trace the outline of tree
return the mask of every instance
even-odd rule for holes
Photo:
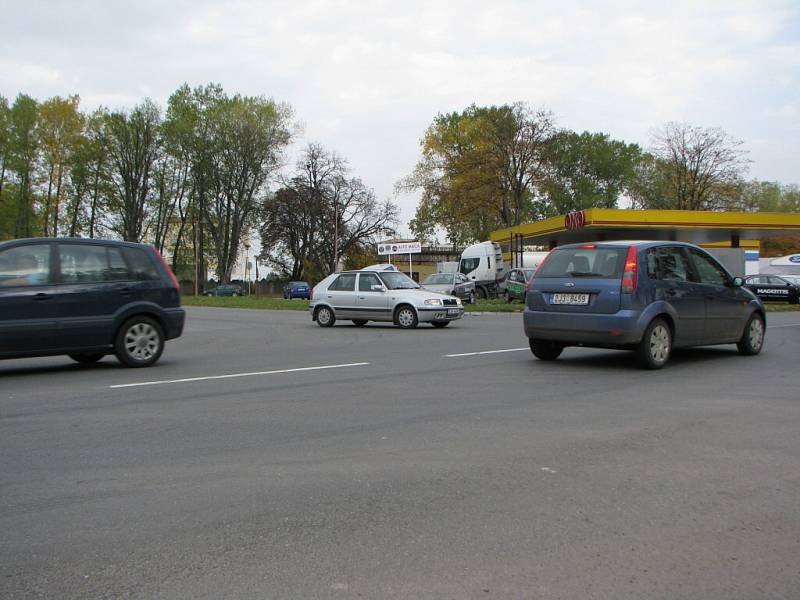
[[[555,131],[554,118],[550,111],[533,109],[521,103],[496,107],[470,107],[461,113],[438,115],[422,139],[422,157],[411,176],[400,182],[399,189],[423,191],[420,203],[411,227],[419,237],[429,237],[436,227],[444,228],[452,242],[457,244],[485,238],[491,230],[514,225],[537,216],[534,202],[539,186],[545,175],[550,144]]]
[[[137,242],[141,241],[147,211],[154,164],[159,154],[158,136],[161,118],[159,108],[150,99],[146,99],[130,112],[118,111],[105,115],[104,124],[105,150],[109,158],[111,169],[112,193],[109,203],[112,220],[109,227],[125,240]]]
[[[684,210],[721,210],[726,208],[735,197],[737,188],[748,163],[745,151],[741,149],[742,142],[734,139],[721,129],[696,127],[688,124],[670,122],[653,134],[653,154],[658,160],[655,165],[666,196],[665,201],[669,208]]]
[[[228,282],[237,260],[242,234],[250,226],[266,194],[266,185],[281,164],[283,150],[292,139],[289,124],[291,110],[288,106],[260,97],[235,96],[217,99],[208,110],[209,137],[213,141],[209,164],[209,199],[204,211],[204,222],[212,239],[217,271],[220,281]]]
[[[7,99],[0,95],[0,203],[3,203],[3,189],[6,178],[6,175],[10,159],[11,145],[11,114]]]
[[[12,196],[6,185],[11,159],[11,147],[12,135],[11,114],[7,99],[0,95],[0,241],[9,238],[14,234],[14,220],[15,216],[12,210],[12,202],[9,200]]]
[[[38,133],[42,157],[42,165],[47,183],[47,192],[44,203],[43,226],[45,236],[58,236],[59,230],[60,208],[65,195],[65,184],[75,152],[81,139],[84,119],[79,110],[79,97],[76,95],[65,98],[55,97],[44,102],[39,106]]]
[[[548,175],[542,185],[542,193],[547,199],[542,204],[541,212],[545,215],[553,216],[587,208],[615,208],[622,194],[627,194],[633,185],[637,167],[642,160],[642,153],[637,145],[611,139],[608,135],[600,133],[562,131],[553,137],[550,154]]]
[[[38,154],[39,142],[37,133],[38,105],[34,99],[24,94],[19,94],[10,110],[10,136],[9,169],[15,174],[17,192],[16,196],[17,213],[14,233],[15,237],[31,237],[34,233],[34,206],[33,183],[34,170]]]
[[[387,230],[393,230],[400,210],[390,202],[377,202],[373,192],[357,178],[348,178],[349,170],[346,161],[333,152],[328,151],[318,144],[311,143],[305,150],[297,162],[294,174],[265,204],[259,229],[263,249],[260,260],[293,279],[305,279],[318,280],[335,270],[339,259],[359,254]]]
[[[106,131],[104,124],[108,116],[104,109],[99,109],[89,115],[83,117],[84,125],[83,133],[77,141],[72,158],[70,172],[70,183],[71,197],[68,209],[69,235],[74,236],[84,232],[89,238],[94,238],[98,228],[98,215],[103,212],[107,203],[106,199],[112,195],[112,177],[109,171],[109,163],[106,152]]]

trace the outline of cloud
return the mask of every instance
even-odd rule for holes
[[[418,157],[419,140],[436,113],[462,110],[469,105],[522,101],[554,110],[562,126],[603,132],[647,146],[651,129],[671,120],[721,127],[753,146],[753,176],[797,182],[796,158],[800,153],[796,114],[800,52],[798,6],[792,0],[644,3],[629,1],[558,3],[540,1],[376,2],[298,0],[293,2],[140,2],[135,6],[101,2],[6,7],[0,52],[0,93],[12,96],[22,90],[38,97],[79,92],[86,106],[122,102],[132,105],[148,94],[161,103],[184,81],[193,86],[218,81],[230,92],[264,95],[290,103],[306,129],[298,144],[316,140],[347,158],[354,170],[382,198],[390,195],[397,178],[410,172]],[[405,221],[414,215],[414,196],[402,198]]]

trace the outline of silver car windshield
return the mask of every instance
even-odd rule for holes
[[[409,277],[403,273],[399,272],[382,272],[378,275],[383,281],[388,289],[416,289],[421,287]]]

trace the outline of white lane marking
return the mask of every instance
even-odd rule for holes
[[[539,470],[550,473],[556,473],[558,472],[554,469],[547,467],[543,467]]]
[[[463,353],[453,354],[448,354],[442,356],[446,357],[460,357],[480,355],[501,353],[512,352],[516,351],[529,350],[528,346],[523,348],[517,348],[496,350],[476,352]]]
[[[113,389],[133,387],[193,382],[211,380],[235,378],[277,374],[320,370],[342,368],[368,365],[371,363],[365,362],[298,368],[256,372],[228,374],[224,375],[198,377],[169,380],[154,381],[114,385],[108,386]]]
[[[800,327],[800,323],[795,323],[797,324],[774,325],[769,326],[768,324],[767,329],[779,328],[794,327]]]

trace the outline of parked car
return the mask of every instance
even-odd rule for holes
[[[788,302],[792,304],[797,304],[800,296],[800,284],[791,282],[787,277],[775,275],[755,275],[745,278],[743,286],[754,292],[757,296],[763,300]]]
[[[464,310],[460,299],[426,290],[403,273],[394,271],[378,271],[362,269],[357,271],[349,271],[330,275],[314,287],[309,307],[312,318],[320,327],[330,327],[339,319],[348,319],[358,326],[363,326],[369,321],[381,321],[392,322],[399,327],[407,329],[414,328],[421,322],[427,322],[438,328],[447,326],[451,321],[462,318]]]
[[[52,355],[67,355],[81,363],[90,364],[98,361],[105,355],[114,353],[122,364],[131,367],[145,367],[154,364],[161,356],[166,340],[180,337],[184,326],[185,312],[180,306],[180,291],[178,282],[163,258],[152,247],[140,244],[99,240],[41,238],[0,242],[0,358],[15,358]]]
[[[707,252],[693,245],[675,242],[600,242],[589,244],[574,244],[554,249],[530,280],[524,314],[524,327],[533,355],[542,360],[555,360],[567,346],[585,346],[634,350],[643,366],[654,369],[664,367],[673,348],[700,345],[736,343],[741,354],[756,355],[762,350],[765,333],[765,310],[760,300],[749,290],[743,287],[743,278],[734,278]]]
[[[436,273],[428,276],[422,283],[423,288],[439,293],[458,297],[471,304],[475,304],[475,286],[474,282],[468,280],[464,274],[460,273]]]
[[[800,275],[788,274],[780,274],[779,276],[787,281],[792,284],[800,287]]]
[[[222,284],[204,291],[203,296],[230,296],[235,297],[243,295],[243,289],[240,285],[232,284]]]
[[[289,281],[283,288],[283,295],[284,299],[302,298],[306,299],[310,299],[311,293],[311,287],[308,282],[302,281]]]
[[[509,271],[505,281],[505,287],[504,296],[507,302],[514,300],[521,300],[524,304],[527,289],[527,285],[531,277],[535,272],[536,268],[516,268]]]

